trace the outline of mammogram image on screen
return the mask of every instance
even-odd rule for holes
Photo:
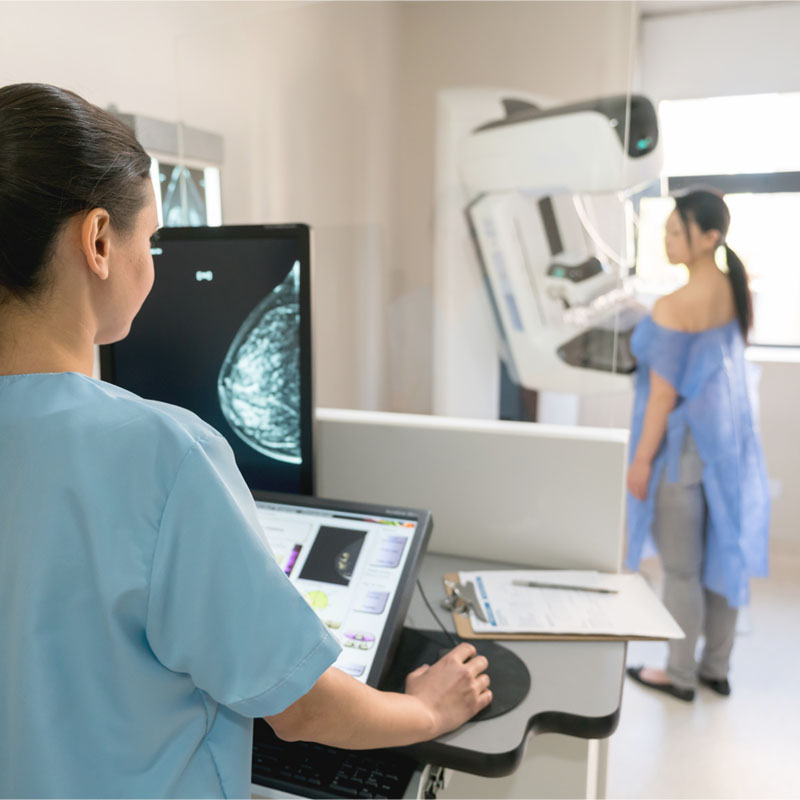
[[[323,525],[320,528],[301,573],[300,579],[346,586],[350,583],[367,531],[332,527]]]
[[[255,307],[242,324],[229,348],[218,377],[218,395],[224,417],[238,437],[260,453],[281,461],[297,464],[301,462],[300,422],[299,299],[300,263],[296,261],[285,280]]]

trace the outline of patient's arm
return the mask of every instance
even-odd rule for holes
[[[279,737],[288,741],[305,740],[351,749],[365,749],[405,745],[433,738],[458,727],[491,702],[486,657],[476,655],[475,647],[463,642],[431,666],[424,666],[407,676],[405,694],[378,691],[363,684],[334,667],[329,668],[317,681],[310,691],[282,712],[265,719]]]

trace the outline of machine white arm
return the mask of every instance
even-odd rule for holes
[[[618,96],[548,109],[525,108],[509,112],[503,119],[480,126],[464,140],[459,156],[460,171],[468,202],[466,213],[511,375],[520,385],[533,389],[570,392],[611,391],[628,387],[628,380],[616,373],[630,373],[635,366],[629,350],[631,312],[618,331],[610,321],[616,307],[603,300],[619,287],[619,280],[598,257],[598,249],[579,214],[579,195],[627,191],[657,178],[661,163],[656,112],[648,99],[641,96]],[[598,301],[604,310],[588,325],[564,314],[565,309]]]
[[[621,95],[546,109],[524,109],[509,113],[505,118],[480,126],[464,141],[459,157],[462,180],[470,201],[484,193],[518,191],[531,192],[537,195],[610,192],[624,190],[648,183],[658,176],[661,164],[656,111],[646,97]],[[626,129],[629,110],[630,130]]]

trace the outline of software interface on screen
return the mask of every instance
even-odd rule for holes
[[[126,338],[111,347],[113,363],[110,380],[146,398],[172,403],[192,410],[229,440],[239,467],[250,488],[297,493],[311,491],[310,438],[311,391],[309,371],[301,358],[301,295],[309,289],[300,283],[308,273],[301,268],[301,260],[307,257],[307,240],[292,234],[262,238],[234,238],[172,239],[174,232],[167,230],[152,249],[156,282]]]
[[[269,544],[280,566],[342,646],[342,652],[336,663],[337,667],[365,683],[369,676],[400,581],[417,524],[410,520],[256,501],[259,518]]]

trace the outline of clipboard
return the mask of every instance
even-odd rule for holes
[[[452,616],[458,636],[463,639],[484,640],[548,641],[574,641],[578,642],[595,641],[613,642],[636,641],[666,641],[666,637],[656,636],[652,637],[639,635],[576,634],[560,633],[556,634],[544,633],[474,633],[468,613],[453,611]],[[443,578],[445,591],[448,597],[452,594],[452,589],[447,582],[454,584],[459,582],[458,573],[444,573]]]

